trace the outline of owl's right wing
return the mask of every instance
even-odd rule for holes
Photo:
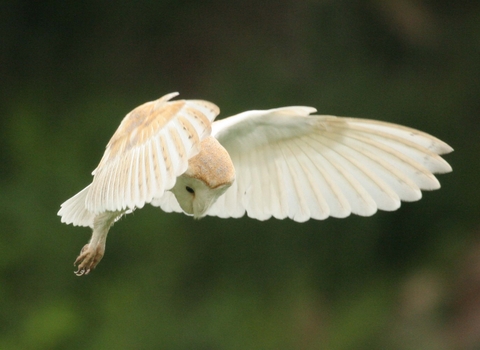
[[[273,216],[279,219],[288,218],[301,222],[310,218],[345,217],[352,213],[363,216],[373,215],[379,209],[389,211],[398,209],[401,201],[415,201],[421,199],[421,190],[436,190],[441,186],[433,174],[450,172],[452,167],[438,155],[451,152],[452,148],[437,138],[417,130],[389,123],[372,120],[315,115],[309,115],[317,110],[310,107],[287,107],[263,111],[249,111],[212,123],[212,134],[226,149],[230,155],[236,171],[236,181],[206,214],[222,217],[242,217],[246,212],[249,217],[265,220]]]
[[[199,153],[201,140],[210,135],[212,122],[219,113],[218,107],[212,103],[200,100],[182,100],[168,101],[179,93],[171,93],[155,101],[148,102],[136,108],[125,117],[107,145],[105,152],[98,166],[93,172],[94,178],[90,185],[75,196],[63,203],[59,212],[63,222],[81,226],[92,226],[94,215],[107,211],[124,211],[142,207],[156,198],[162,197],[166,191],[173,187],[177,177],[187,169],[189,159]]]

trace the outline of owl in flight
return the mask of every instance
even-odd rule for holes
[[[311,218],[321,220],[331,217],[344,218],[353,213],[362,216],[372,216],[378,209],[388,211],[398,210],[402,201],[416,201],[422,197],[421,190],[435,190],[441,186],[433,174],[451,172],[451,166],[438,155],[452,152],[452,148],[435,137],[411,128],[374,120],[315,115],[316,108],[297,106],[248,111],[214,122],[220,110],[215,104],[200,100],[171,100],[179,93],[171,93],[155,101],[145,103],[127,114],[112,137],[98,166],[93,172],[93,182],[62,205],[58,213],[63,223],[91,227],[93,231],[89,243],[84,246],[74,264],[78,267],[77,275],[88,274],[104,256],[107,233],[114,222],[124,215],[149,203],[167,212],[183,212],[197,219],[209,215],[223,218],[247,216],[260,220],[289,218],[300,223]]]

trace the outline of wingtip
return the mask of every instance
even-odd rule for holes
[[[155,101],[152,101],[154,105],[154,109],[156,109],[164,105],[164,103],[168,102],[169,101],[175,97],[179,95],[179,93],[177,92],[172,92],[161,97]]]
[[[442,141],[440,142],[442,142],[440,146],[440,153],[438,154],[448,154],[454,151],[453,147],[452,147],[446,143]]]
[[[158,99],[158,102],[165,102],[170,100],[179,95],[179,92],[172,92],[170,93],[165,95]]]

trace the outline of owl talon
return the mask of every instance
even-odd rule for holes
[[[84,246],[81,251],[74,263],[74,267],[78,265],[78,269],[74,273],[78,276],[88,275],[91,270],[95,268],[102,258],[104,254],[105,248],[105,244],[99,244],[95,247],[91,246],[91,243]]]

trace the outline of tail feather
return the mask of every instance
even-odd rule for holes
[[[95,214],[88,211],[85,204],[85,200],[89,190],[90,185],[81,191],[74,196],[63,203],[57,215],[61,216],[61,222],[68,224],[72,224],[75,226],[82,226],[89,227],[93,228],[93,224],[95,216]]]

